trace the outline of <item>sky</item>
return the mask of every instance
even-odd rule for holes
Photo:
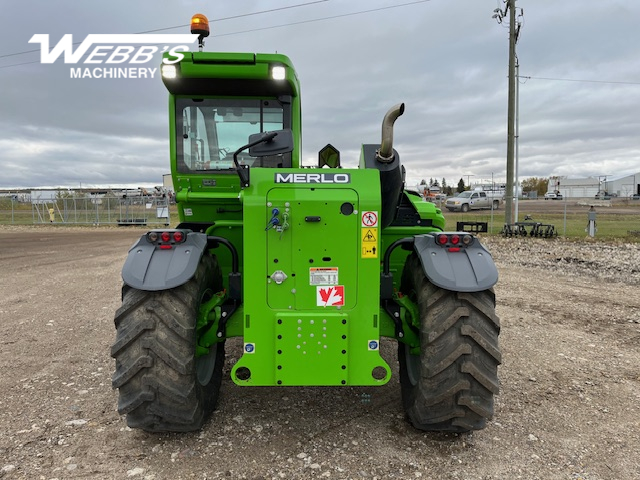
[[[160,185],[169,168],[168,96],[157,70],[154,78],[118,79],[70,79],[70,66],[60,59],[52,64],[40,64],[40,45],[28,42],[34,34],[49,34],[53,46],[66,33],[77,43],[92,33],[120,34],[162,29],[154,33],[189,33],[188,24],[193,13],[207,14],[213,30],[204,47],[207,51],[285,53],[294,62],[302,86],[303,124],[303,164],[316,164],[318,151],[329,142],[340,150],[344,167],[356,167],[361,143],[379,143],[382,118],[390,107],[404,101],[405,113],[395,123],[394,144],[407,171],[407,186],[432,178],[449,184],[505,181],[507,150],[508,59],[508,17],[500,24],[492,17],[495,8],[504,8],[504,0],[245,0],[237,1],[151,0],[95,2],[76,0],[25,0],[3,3],[0,18],[0,189],[32,188],[146,186]],[[613,178],[640,172],[640,3],[636,0],[517,0],[517,12],[522,14],[517,49],[519,63],[518,178],[557,176]],[[158,67],[160,55],[144,66]]]

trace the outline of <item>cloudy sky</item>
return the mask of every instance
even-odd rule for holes
[[[49,34],[53,46],[66,33],[79,43],[90,33],[135,33],[163,28],[156,33],[189,33],[187,25],[193,12],[207,14],[214,29],[205,50],[285,53],[294,61],[302,84],[304,164],[316,163],[318,150],[329,142],[341,150],[343,165],[355,167],[361,143],[379,143],[381,118],[392,105],[404,101],[407,112],[396,122],[395,145],[408,172],[408,184],[435,177],[456,184],[460,178],[474,182],[505,178],[507,131],[508,19],[501,25],[491,18],[495,7],[504,8],[504,0],[243,0],[237,1],[150,0],[97,2],[76,0],[25,0],[3,3],[0,21],[0,189],[24,187],[158,185],[169,170],[167,96],[158,72],[149,79],[70,79],[70,64],[40,64],[39,45],[27,43],[34,34]],[[524,14],[517,48],[520,67],[519,178],[559,175],[616,177],[640,171],[640,2],[634,0],[516,0]]]

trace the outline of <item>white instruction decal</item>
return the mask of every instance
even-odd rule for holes
[[[338,267],[311,267],[310,270],[310,285],[337,285],[339,282],[338,271]]]

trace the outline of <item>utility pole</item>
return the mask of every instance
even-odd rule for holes
[[[519,222],[519,147],[519,92],[520,88],[519,75],[519,64],[516,56],[515,75],[516,80],[515,87],[515,131],[514,135],[515,147],[515,174],[514,178],[515,190],[514,207],[515,205],[514,221]]]
[[[509,12],[509,39],[508,90],[507,141],[506,189],[505,194],[505,224],[513,223],[514,174],[515,144],[516,92],[516,45],[521,23],[516,23],[516,0],[505,0],[505,6],[504,11],[500,9],[495,9],[493,17],[501,24],[504,18]]]
[[[466,175],[462,175],[467,177],[467,185],[469,188],[469,190],[471,190],[470,179],[471,176],[476,176],[472,174],[468,174]]]

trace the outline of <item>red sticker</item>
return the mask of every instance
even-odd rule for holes
[[[317,286],[317,306],[344,306],[344,286],[337,285],[335,286]]]

